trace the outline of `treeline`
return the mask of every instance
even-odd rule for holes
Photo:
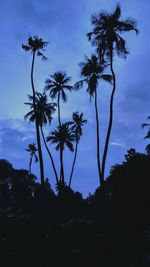
[[[75,192],[66,185],[62,190],[57,189],[57,194],[52,190],[47,178],[45,181],[45,188],[44,193],[41,186],[37,181],[37,178],[26,170],[16,170],[7,160],[0,160],[0,204],[1,212],[9,208],[22,209],[22,212],[33,213],[40,213],[40,208],[41,206],[41,212],[51,211],[51,216],[55,215],[59,217],[72,216],[100,216],[102,220],[106,220],[106,223],[114,224],[118,225],[118,220],[121,227],[125,224],[135,228],[135,221],[137,227],[149,222],[150,214],[149,202],[150,200],[150,182],[149,178],[150,168],[150,156],[148,155],[137,152],[133,149],[130,149],[125,156],[125,161],[121,164],[117,164],[112,167],[108,178],[107,178],[103,187],[98,187],[93,195],[90,195],[84,200],[80,192]]]

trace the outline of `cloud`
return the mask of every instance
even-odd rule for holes
[[[109,143],[113,146],[125,147],[126,146],[122,143],[114,142]]]
[[[9,119],[7,120],[0,120],[0,129],[1,149],[1,154],[4,154],[6,157],[12,155],[15,157],[19,157],[22,158],[24,157],[23,152],[28,143],[29,142],[33,142],[35,138],[35,132],[32,126],[27,127],[27,126],[23,120],[15,119]]]

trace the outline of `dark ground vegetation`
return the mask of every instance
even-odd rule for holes
[[[84,200],[79,192],[75,192],[67,186],[54,193],[47,180],[45,183],[45,192],[41,191],[41,187],[34,175],[25,170],[16,170],[7,160],[0,160],[0,257],[1,267],[37,266],[41,267],[56,266],[76,266],[129,267],[138,267],[149,266],[150,262],[150,197],[150,156],[145,154],[137,153],[134,149],[130,149],[125,156],[125,160],[122,164],[113,166],[110,173],[103,187],[97,188],[94,194]]]

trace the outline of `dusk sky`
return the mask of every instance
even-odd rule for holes
[[[88,41],[86,34],[92,29],[90,19],[92,14],[104,10],[110,11],[114,10],[117,2],[113,0],[82,0],[78,1],[68,0],[0,0],[1,7],[0,12],[1,38],[0,60],[1,86],[0,109],[0,158],[4,158],[11,162],[15,168],[21,168],[28,169],[29,160],[29,156],[25,149],[29,143],[35,142],[35,134],[34,125],[30,124],[24,120],[24,116],[28,111],[28,107],[23,104],[27,99],[27,94],[31,94],[30,74],[31,60],[31,56],[30,52],[26,53],[21,47],[22,43],[26,43],[27,38],[31,35],[37,35],[49,43],[44,54],[48,57],[48,61],[42,62],[40,57],[36,58],[35,79],[36,90],[42,93],[44,86],[44,82],[48,75],[52,74],[56,71],[66,71],[68,75],[72,77],[72,84],[81,79],[79,63],[85,60],[85,55],[90,56],[94,49]],[[122,11],[122,18],[131,17],[137,20],[139,32],[137,36],[133,31],[123,35],[127,42],[127,46],[130,52],[126,60],[116,57],[115,58],[114,66],[117,79],[117,88],[115,97],[114,114],[114,121],[110,143],[106,174],[109,174],[110,167],[116,163],[123,162],[125,152],[131,148],[135,148],[137,151],[144,152],[147,142],[143,139],[145,132],[140,126],[150,114],[150,70],[149,66],[150,58],[150,25],[149,21],[150,11],[150,0],[120,0]],[[88,121],[83,131],[84,133],[80,142],[78,158],[76,163],[72,186],[74,190],[78,190],[86,196],[91,192],[92,194],[99,183],[97,170],[96,151],[96,140],[95,121],[94,102],[89,100],[89,96],[86,91],[86,87],[80,90],[81,91],[69,93],[67,103],[61,103],[63,122],[71,119],[72,112],[76,111],[83,112]],[[98,89],[99,95],[99,103],[100,123],[102,139],[103,144],[106,133],[108,118],[109,98],[112,86],[101,82]],[[44,152],[44,161],[46,177],[48,177],[53,188],[55,183],[52,167],[46,152]],[[65,165],[66,181],[71,169],[73,156],[66,150],[65,159]],[[56,124],[57,116],[56,112],[52,124],[44,129],[46,135],[52,130]],[[39,164],[33,164],[33,172],[39,177]],[[59,158],[59,154],[53,149],[53,155],[58,163]]]

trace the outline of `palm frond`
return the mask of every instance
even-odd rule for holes
[[[66,140],[66,144],[70,151],[73,152],[74,150],[74,149],[73,145],[70,141]]]
[[[145,150],[149,156],[150,154],[150,144],[148,144],[145,149]]]
[[[112,75],[107,74],[103,74],[99,77],[102,79],[112,84],[113,79],[112,76]]]
[[[78,90],[82,88],[84,84],[84,82],[87,80],[85,79],[83,80],[81,80],[75,83],[74,86],[75,90]]]
[[[113,16],[114,20],[118,20],[120,18],[121,14],[121,8],[120,4],[117,4],[116,7],[115,11],[112,13],[112,18]]]
[[[38,162],[38,158],[37,155],[34,155],[35,161],[36,164]]]
[[[139,30],[137,28],[137,21],[129,17],[122,21],[118,21],[118,31],[122,32],[125,31],[129,31],[134,30],[136,33],[137,35],[139,32]]]
[[[68,101],[67,100],[67,96],[64,91],[65,90],[61,90],[61,96],[64,102]]]
[[[22,48],[26,51],[29,51],[30,49],[31,48],[27,45],[22,44]]]
[[[150,129],[147,133],[147,135],[143,138],[145,139],[149,139],[150,137]]]
[[[150,126],[150,124],[148,123],[142,123],[141,126],[142,129],[146,127]]]

